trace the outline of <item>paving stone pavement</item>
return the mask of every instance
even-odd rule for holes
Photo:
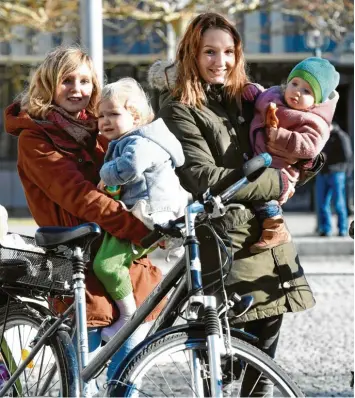
[[[349,256],[341,258],[304,258],[302,262],[305,272],[310,271],[307,278],[316,299],[316,306],[310,310],[292,314],[285,314],[276,359],[277,363],[283,367],[308,397],[353,397],[353,390],[350,386],[350,372],[354,366],[354,297],[353,258]],[[100,387],[105,383],[105,379],[102,375],[99,382]],[[332,274],[328,270],[333,270]],[[323,268],[326,272],[322,273]]]
[[[307,396],[318,397],[354,397],[353,390],[349,385],[350,379],[350,372],[354,366],[354,287],[353,276],[354,260],[353,256],[313,257],[301,256],[301,262],[313,290],[317,303],[313,309],[301,313],[285,315],[276,360],[283,366],[302,389]],[[162,266],[165,274],[172,265],[164,262],[161,253],[156,253]],[[105,375],[99,377],[99,386],[105,385]],[[27,233],[31,234],[34,229],[31,225]],[[23,228],[17,228],[17,232],[24,233]],[[302,220],[298,220],[297,225],[302,225]]]
[[[353,275],[330,275],[316,274],[307,277],[313,291],[317,303],[315,307],[307,311],[295,314],[285,314],[276,359],[278,363],[284,367],[301,388],[305,395],[311,397],[351,397],[355,394],[350,386],[350,371],[354,369],[354,284]]]

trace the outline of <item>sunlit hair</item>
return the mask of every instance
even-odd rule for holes
[[[176,55],[177,67],[177,78],[175,87],[173,91],[173,95],[179,98],[182,103],[200,108],[206,100],[206,96],[203,87],[203,83],[198,70],[197,60],[203,35],[207,29],[220,29],[230,34],[233,38],[235,46],[235,65],[231,71],[225,83],[227,95],[231,98],[236,98],[239,107],[241,104],[241,94],[243,86],[248,80],[245,68],[245,62],[241,38],[235,27],[223,16],[216,13],[204,13],[197,16],[189,25],[179,44]]]
[[[129,77],[125,77],[113,83],[105,85],[102,91],[98,106],[105,100],[111,100],[119,105],[124,107],[139,119],[139,125],[144,125],[150,123],[154,118],[154,113],[148,97],[139,83],[134,79]]]
[[[288,84],[287,81],[282,81],[280,85],[280,90],[283,95],[285,95],[285,94],[287,87]]]
[[[100,85],[98,79],[92,60],[89,55],[82,50],[79,46],[71,46],[69,47],[58,47],[53,51],[47,54],[46,58],[42,63],[35,71],[30,81],[29,87],[20,95],[22,109],[27,111],[32,118],[45,119],[47,115],[53,107],[55,93],[58,86],[68,75],[76,70],[84,64],[88,65],[91,72],[91,77],[93,85],[93,91],[88,105],[86,111],[96,116],[97,101],[100,93]]]

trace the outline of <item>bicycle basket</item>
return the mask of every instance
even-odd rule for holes
[[[19,249],[5,246],[0,243],[0,283],[12,287],[45,293],[50,293],[55,295],[70,294],[72,290],[72,266],[70,262],[67,258],[53,255],[52,253],[44,253],[36,251],[37,246],[33,237],[30,237],[21,235],[21,237],[26,244],[33,245],[33,250]]]

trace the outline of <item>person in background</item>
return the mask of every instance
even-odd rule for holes
[[[271,167],[280,168],[294,186],[298,182],[300,174],[307,165],[308,161],[315,158],[321,151],[329,138],[331,124],[339,97],[335,90],[339,83],[340,75],[328,60],[316,57],[310,57],[297,64],[291,71],[287,79],[287,84],[266,89],[259,85],[247,83],[243,90],[243,96],[246,100],[255,101],[255,113],[250,130],[250,140],[256,154],[267,152],[273,157]],[[251,246],[250,250],[255,253],[272,248],[290,241],[291,237],[283,218],[281,204],[275,200],[260,204],[256,204],[256,211],[263,228],[261,236],[258,242]]]
[[[337,123],[333,122],[331,126],[331,133],[328,141],[322,151],[326,158],[326,162],[323,168],[316,178],[316,193],[318,232],[319,236],[327,237],[332,235],[332,215],[331,204],[333,202],[337,218],[338,236],[348,236],[348,216],[346,196],[346,185],[347,173],[351,166],[352,152],[352,145],[349,135],[343,131]]]
[[[105,162],[100,171],[102,189],[107,190],[116,200],[120,200],[127,208],[151,230],[158,224],[162,225],[183,215],[187,202],[187,195],[180,185],[179,180],[175,173],[175,168],[184,165],[184,154],[180,143],[168,129],[161,118],[153,122],[154,114],[148,98],[139,83],[131,78],[123,78],[104,87],[98,106],[99,130],[110,142],[105,158]],[[122,327],[135,312],[136,306],[129,274],[129,268],[133,260],[142,256],[147,252],[127,241],[117,239],[107,233],[103,243],[94,260],[94,272],[103,284],[119,309],[120,317],[116,322],[102,330],[102,338],[107,342]],[[139,339],[133,343],[139,343]]]
[[[353,240],[354,238],[354,220],[352,220],[349,227],[349,235]]]
[[[177,170],[182,186],[196,198],[211,186],[225,177],[232,183],[238,178],[236,170],[240,170],[239,178],[243,176],[242,168],[245,160],[254,156],[249,139],[249,131],[254,109],[253,103],[244,101],[242,97],[243,88],[249,80],[246,73],[241,37],[233,24],[217,13],[204,13],[197,16],[189,23],[178,47],[175,63],[158,61],[149,69],[150,86],[160,90],[158,117],[162,118],[169,129],[181,142],[185,156],[185,164]],[[268,168],[256,182],[249,184],[237,193],[231,202],[242,203],[246,208],[229,209],[224,217],[213,220],[213,224],[221,237],[232,245],[233,261],[225,280],[227,293],[250,294],[255,298],[251,309],[241,317],[230,316],[230,325],[237,325],[258,337],[257,346],[271,357],[275,357],[283,316],[287,312],[303,311],[314,306],[314,297],[306,279],[293,242],[255,254],[250,253],[250,247],[259,240],[261,232],[260,225],[255,215],[254,202],[274,200],[285,202],[294,190],[286,175],[277,169]],[[195,230],[200,243],[201,260],[204,286],[211,284],[207,292],[218,295],[220,284],[219,256],[214,236],[207,226],[201,226]],[[248,369],[243,380],[241,396],[272,396],[273,386],[254,369]],[[310,168],[309,175],[314,172]]]
[[[7,133],[18,137],[18,154],[17,167],[29,208],[34,219],[39,226],[61,226],[72,227],[87,222],[95,222],[105,231],[118,238],[138,243],[149,231],[140,220],[124,209],[121,203],[109,197],[96,187],[100,180],[99,171],[103,163],[108,143],[106,138],[98,134],[98,124],[96,115],[97,103],[100,93],[100,87],[91,57],[78,47],[60,47],[49,53],[33,74],[28,87],[17,100],[5,109],[5,128]],[[93,272],[91,261],[88,265],[86,281],[87,322],[89,338],[89,351],[94,355],[101,343],[101,328],[109,325],[118,317],[118,310]],[[162,275],[159,269],[153,266],[146,257],[134,262],[129,269],[136,305],[139,306],[161,279]],[[113,359],[107,373],[109,378],[126,351],[124,346]],[[91,255],[93,259],[100,243],[98,239],[92,246]],[[137,332],[143,340],[147,330],[145,324]],[[65,310],[58,300],[54,306],[59,311]],[[147,320],[154,319],[154,312]]]

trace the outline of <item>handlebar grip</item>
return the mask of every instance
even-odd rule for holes
[[[216,196],[222,193],[224,190],[228,189],[228,188],[242,177],[242,173],[241,170],[234,169],[227,175],[219,181],[209,188],[209,192],[212,196]]]
[[[272,161],[272,157],[267,153],[262,153],[246,162],[243,166],[243,168],[244,176],[249,180],[247,181],[252,182],[256,180],[265,170],[267,168],[271,165]]]
[[[161,239],[165,235],[172,237],[180,238],[182,237],[180,228],[175,228],[181,224],[185,225],[185,216],[183,215],[174,220],[170,220],[168,224],[164,225],[154,224],[154,230],[147,235],[143,238],[142,238],[140,242],[142,247],[146,249],[150,247]]]
[[[142,248],[146,249],[150,247],[162,238],[165,235],[159,230],[155,229],[149,233],[144,237],[141,239],[140,243],[142,247]]]

